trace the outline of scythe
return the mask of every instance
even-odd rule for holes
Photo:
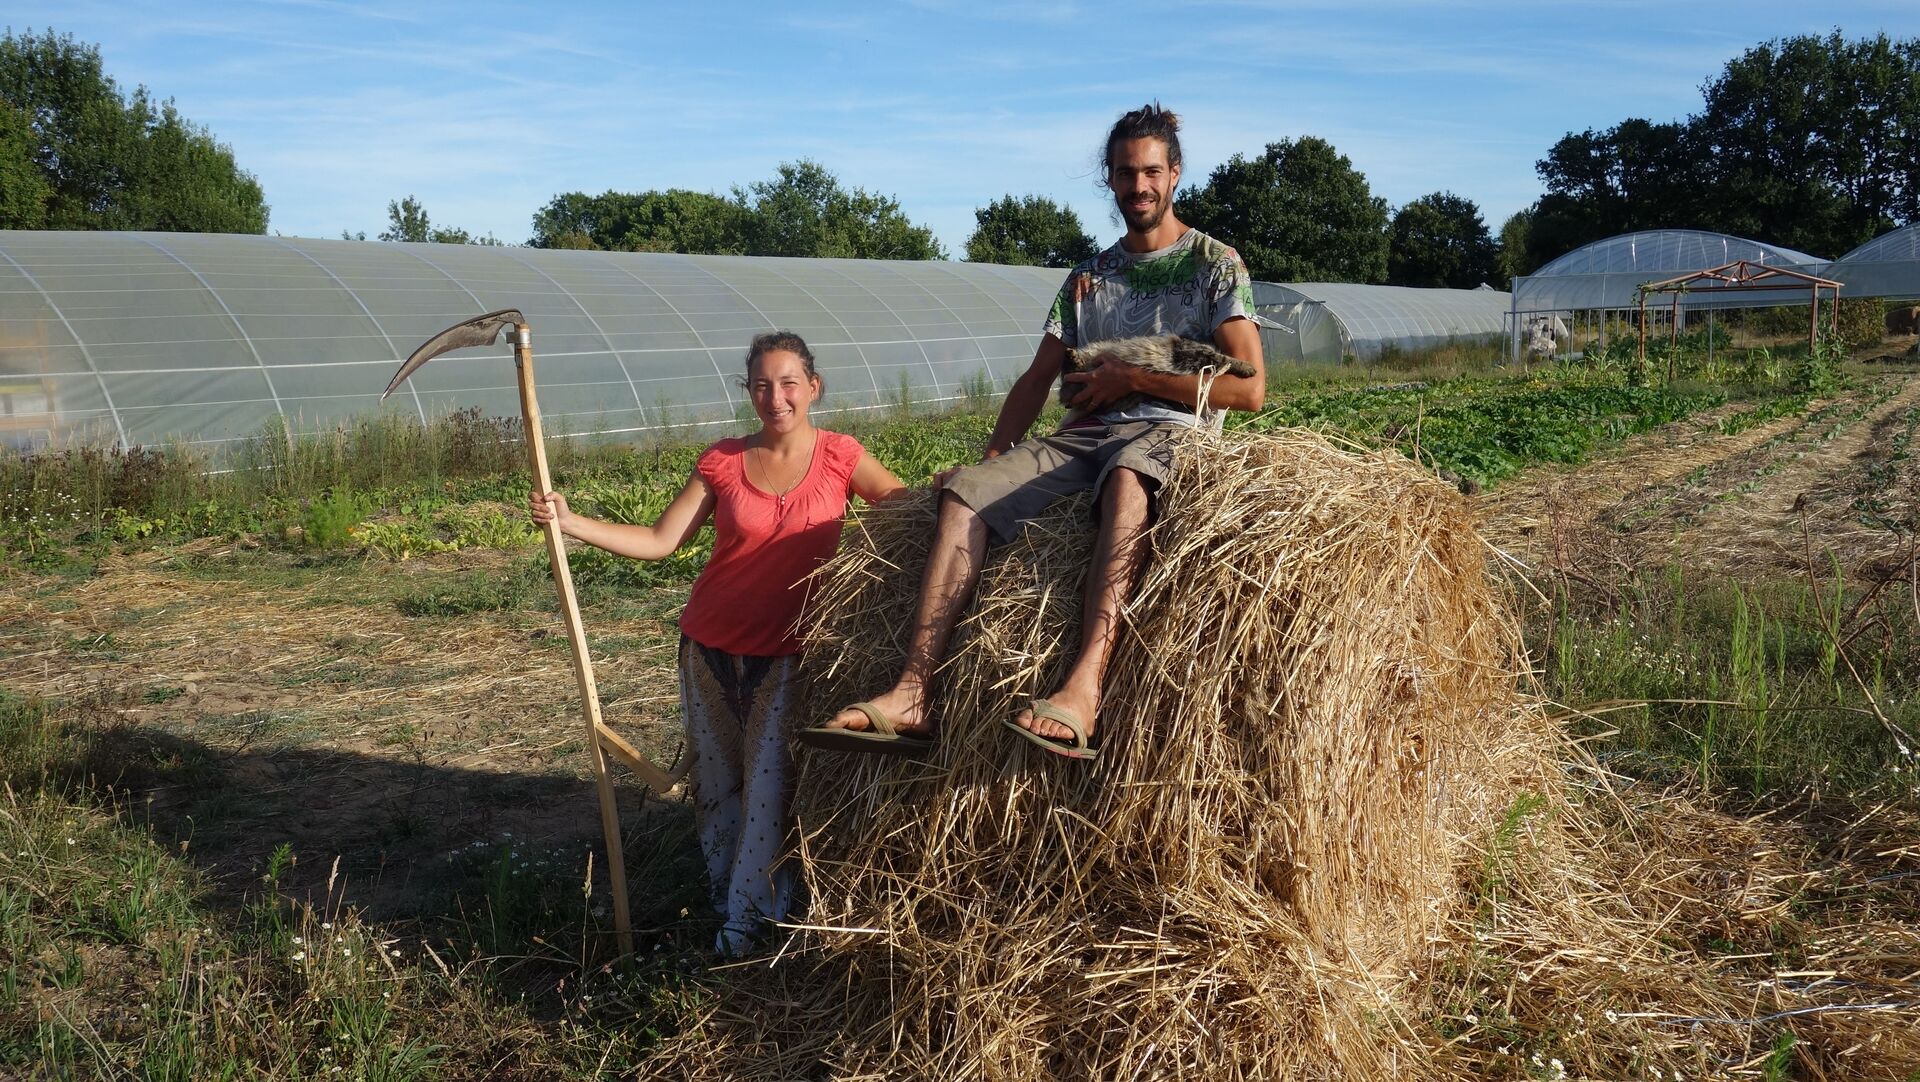
[[[622,954],[631,954],[633,947],[619,821],[607,760],[609,756],[623,763],[643,782],[663,794],[686,774],[691,756],[685,753],[672,771],[664,771],[603,723],[596,685],[563,538],[555,521],[544,524],[545,540],[571,650],[576,679],[587,722],[589,756],[596,778],[618,940]],[[439,355],[453,350],[495,344],[502,329],[511,328],[525,439],[537,489],[543,493],[553,491],[535,393],[530,327],[519,310],[506,309],[475,317],[441,331],[415,350],[402,365],[381,396],[391,395],[411,374]]]

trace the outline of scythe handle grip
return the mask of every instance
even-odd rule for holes
[[[607,868],[612,888],[616,933],[622,955],[631,955],[633,943],[626,889],[623,847],[603,736],[608,732],[602,721],[599,699],[563,537],[556,520],[544,523],[544,537],[569,641],[578,689],[586,716],[589,759],[595,775],[608,858]],[[523,323],[514,327],[514,357],[523,412],[523,429],[535,483],[542,494],[552,491],[552,482],[544,447],[544,440],[535,389],[529,326]]]

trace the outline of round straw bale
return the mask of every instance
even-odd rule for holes
[[[1308,432],[1221,436],[1200,429],[1179,450],[1151,532],[1152,557],[1128,609],[1105,683],[1095,766],[1048,755],[1000,725],[1031,698],[1052,691],[1078,647],[1081,594],[1095,531],[1088,497],[1063,501],[994,551],[931,692],[940,745],[928,762],[808,753],[795,805],[810,910],[779,984],[731,1047],[777,1046],[838,1076],[1025,1078],[1195,1077],[1390,1077],[1404,1071],[1397,1042],[1377,1039],[1384,999],[1458,906],[1475,839],[1523,787],[1543,784],[1547,727],[1518,694],[1519,634],[1486,574],[1484,551],[1459,492],[1394,453],[1349,453]],[[841,554],[821,572],[809,645],[815,719],[891,685],[901,665],[933,525],[934,495],[872,509],[850,526]],[[743,1074],[766,1069],[723,1055],[706,1063]]]

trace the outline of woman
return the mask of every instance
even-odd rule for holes
[[[752,340],[744,383],[762,427],[748,437],[723,439],[704,450],[685,487],[651,526],[608,523],[571,512],[561,493],[533,494],[529,503],[535,522],[556,521],[562,533],[616,554],[644,560],[663,558],[690,541],[711,515],[716,529],[714,550],[682,614],[679,677],[681,704],[693,753],[696,820],[715,907],[725,918],[715,950],[736,955],[764,936],[766,921],[784,920],[790,899],[793,870],[782,865],[791,788],[786,715],[798,707],[799,623],[807,594],[806,577],[835,552],[850,494],[875,503],[904,491],[905,485],[852,437],[813,427],[808,412],[825,388],[806,343],[792,332],[769,332]]]

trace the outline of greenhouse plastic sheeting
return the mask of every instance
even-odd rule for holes
[[[1338,363],[1348,355],[1373,360],[1388,346],[1417,350],[1456,340],[1500,338],[1511,306],[1508,292],[1489,289],[1457,290],[1333,283],[1254,283],[1255,306],[1264,323],[1261,334],[1267,362]]]
[[[1823,261],[1808,254],[1723,234],[1691,230],[1656,230],[1619,235],[1581,247],[1516,280],[1512,296],[1514,314],[1636,308],[1639,303],[1638,286],[1649,283],[1741,261],[1817,274]],[[1682,309],[1780,305],[1793,302],[1785,292],[1730,292],[1712,295],[1698,291],[1682,294]]]
[[[1891,231],[1860,246],[1834,262],[1813,273],[1843,282],[1842,297],[1920,298],[1920,224],[1913,224]]]
[[[551,434],[626,433],[736,419],[749,408],[737,383],[751,336],[778,327],[805,337],[827,382],[825,410],[873,408],[898,401],[903,390],[920,404],[955,399],[984,378],[1004,387],[1029,365],[1064,271],[967,263],[734,257],[341,241],[208,234],[0,231],[0,441],[26,447],[94,440],[129,446],[171,442],[217,444],[253,436],[278,417],[297,429],[322,428],[384,407],[428,420],[470,406],[496,416],[518,416],[513,367],[506,344],[449,355],[418,371],[383,407],[378,396],[406,354],[440,329],[489,310],[519,307],[531,324],[542,415]]]

